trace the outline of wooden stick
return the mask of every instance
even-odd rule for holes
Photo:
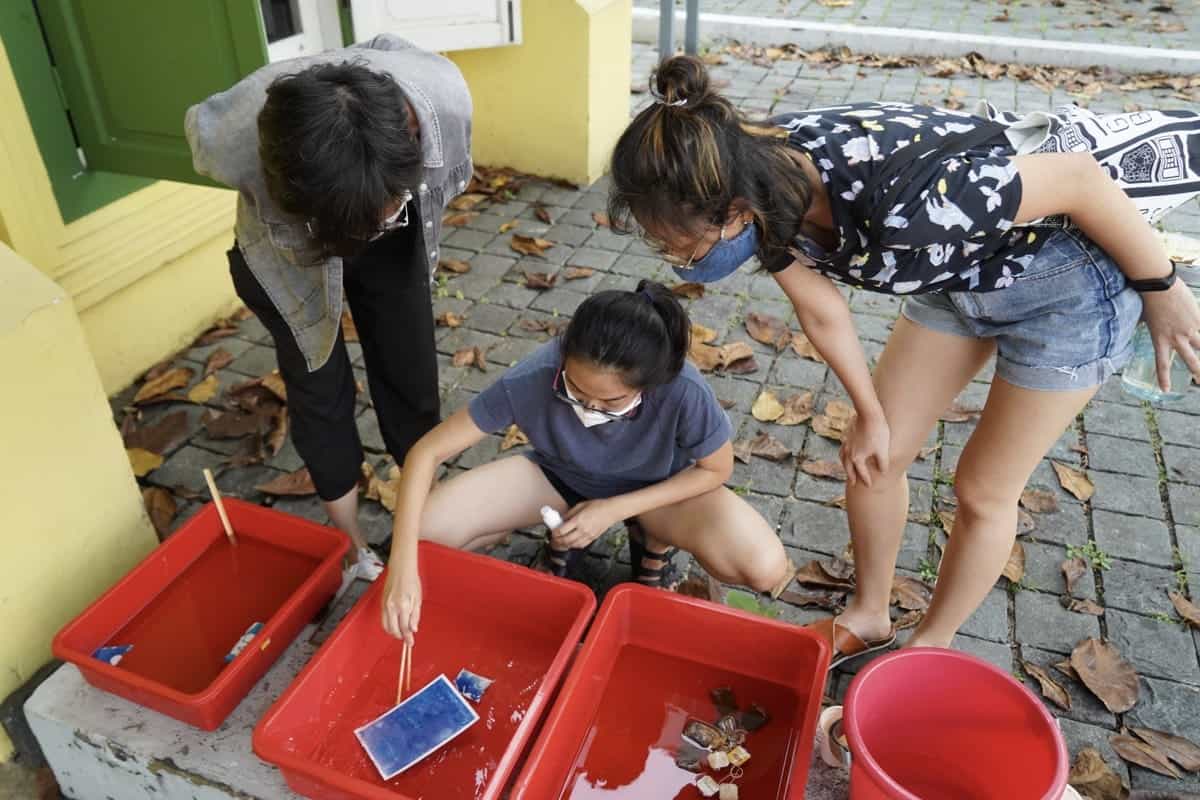
[[[231,544],[237,545],[237,540],[224,506],[221,495],[217,487],[213,474],[209,468],[203,468],[203,474],[208,486],[213,500],[216,506],[226,534]]]
[[[406,674],[406,668],[410,658],[409,648],[407,642],[402,642],[402,652],[400,664],[396,704],[399,705],[403,699],[405,694]]]
[[[412,655],[415,648],[415,641],[412,646],[408,648],[408,659],[405,672],[405,695],[411,692]]]

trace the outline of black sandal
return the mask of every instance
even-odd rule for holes
[[[649,551],[646,547],[644,533],[636,522],[630,521],[626,523],[629,541],[633,580],[642,585],[654,588],[664,588],[672,591],[680,581],[682,576],[673,560],[679,548],[671,546],[661,553]],[[661,566],[654,567],[646,566],[648,562],[660,562]]]
[[[574,566],[583,550],[576,548],[572,548],[565,550],[560,550],[553,548],[547,543],[543,548],[542,555],[542,563],[545,571],[557,577],[566,578]]]

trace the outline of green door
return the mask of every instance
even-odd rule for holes
[[[185,109],[214,93],[222,91],[268,61],[258,1],[243,0],[36,0],[77,136],[90,169],[196,183],[211,183],[195,173],[183,128]]]

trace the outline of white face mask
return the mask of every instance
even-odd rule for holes
[[[588,428],[607,423],[612,421],[611,417],[593,410],[588,409],[572,404],[572,409],[582,424]],[[619,416],[624,416],[640,405],[642,398],[640,392],[627,407],[618,411],[610,412]],[[574,401],[579,402],[564,381],[563,387],[568,397]]]

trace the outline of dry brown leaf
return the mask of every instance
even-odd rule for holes
[[[232,321],[237,322],[245,321],[255,316],[254,312],[250,309],[243,306],[233,313],[230,318]]]
[[[893,622],[893,626],[896,631],[900,631],[916,627],[922,620],[924,616],[924,612],[920,610],[911,610],[904,613]]]
[[[779,441],[765,432],[760,431],[756,437],[750,442],[750,450],[751,454],[776,462],[781,462],[792,456],[791,451]]]
[[[1139,678],[1135,670],[1120,654],[1113,644],[1090,638],[1079,643],[1071,654],[1071,664],[1079,676],[1080,681],[1113,713],[1123,713],[1136,705],[1139,694]]]
[[[705,293],[705,288],[703,284],[694,282],[685,282],[674,285],[670,289],[671,292],[678,297],[694,300],[704,297]]]
[[[475,212],[462,212],[458,213],[448,213],[443,216],[442,222],[443,226],[450,227],[460,227],[465,225],[479,215]]]
[[[127,448],[126,452],[135,476],[140,478],[162,465],[164,459],[162,455],[140,448]]]
[[[517,227],[520,223],[516,220],[511,220],[500,225],[498,229],[498,233],[502,234],[510,231]]]
[[[216,325],[211,327],[193,341],[191,347],[200,347],[212,344],[224,338],[236,335],[238,331],[237,325],[221,319]]]
[[[1091,800],[1125,800],[1126,794],[1121,778],[1108,765],[1094,748],[1087,747],[1078,753],[1071,767],[1068,779],[1070,785]]]
[[[1200,629],[1200,610],[1184,596],[1180,593],[1172,590],[1168,592],[1170,600],[1181,617],[1190,625],[1195,628]]]
[[[917,455],[917,460],[924,461],[940,450],[940,445],[934,445],[928,447],[922,448]]]
[[[701,372],[711,372],[722,366],[721,349],[704,343],[694,338],[689,347],[689,358]]]
[[[276,496],[306,496],[316,494],[316,489],[312,481],[308,468],[304,467],[291,473],[280,475],[268,482],[254,487],[259,491],[265,494]]]
[[[936,515],[944,532],[948,535],[952,534],[956,516],[955,511],[945,510],[939,510]]]
[[[816,586],[838,589],[849,589],[854,587],[853,572],[852,565],[848,576],[844,576],[844,571],[840,566],[826,562],[812,560],[798,569],[795,577],[796,581],[803,585]]]
[[[529,440],[516,424],[512,424],[506,431],[505,436],[500,446],[500,451],[506,451],[515,447],[529,444]]]
[[[758,372],[759,366],[753,355],[728,362],[722,371],[728,374],[735,375],[743,375]]]
[[[1078,675],[1070,663],[1069,659],[1064,659],[1058,662],[1057,662],[1052,665],[1056,670],[1065,676],[1073,680],[1079,681]]]
[[[202,374],[205,378],[209,376],[232,363],[236,358],[224,348],[220,348],[211,353],[205,363]]]
[[[473,365],[475,357],[475,348],[469,346],[458,349],[452,356],[452,365],[456,367],[463,367]]]
[[[781,593],[777,599],[795,606],[804,607],[817,607],[835,612],[841,612],[846,596],[846,592],[827,591],[789,590]]]
[[[188,412],[180,410],[167,415],[156,423],[134,430],[124,436],[124,446],[129,449],[141,449],[162,455],[185,441],[189,435]]]
[[[775,422],[780,425],[791,426],[802,424],[812,418],[813,412],[813,392],[806,391],[792,396],[783,401],[783,414]]]
[[[833,460],[806,460],[800,464],[800,469],[807,474],[817,477],[841,481],[845,481],[847,477],[846,473],[841,463]]]
[[[596,225],[606,228],[611,228],[611,222],[607,214],[603,212],[593,211],[591,216]]]
[[[679,594],[713,602],[720,602],[722,592],[719,583],[709,576],[702,574],[689,574],[687,578],[675,587],[675,592]]]
[[[548,225],[552,225],[554,221],[548,209],[542,204],[538,203],[535,207],[534,212],[536,218],[540,221]]]
[[[452,328],[460,327],[464,321],[464,317],[451,311],[446,311],[436,317],[435,321],[437,326]]]
[[[457,259],[444,259],[438,261],[438,269],[442,272],[454,274],[464,274],[469,272],[471,268],[470,264],[465,261]]]
[[[281,408],[273,417],[273,426],[269,434],[266,439],[266,444],[270,451],[271,455],[277,455],[286,443],[288,437],[290,426],[290,418],[286,408]]]
[[[1181,777],[1181,773],[1174,767],[1166,756],[1153,747],[1131,736],[1123,734],[1118,734],[1109,738],[1109,742],[1113,749],[1123,760],[1160,774],[1177,779]]]
[[[783,351],[792,341],[793,335],[784,321],[772,315],[750,312],[746,317],[745,326],[750,336],[758,342],[774,347],[777,352]]]
[[[1026,661],[1022,661],[1022,667],[1024,671],[1036,679],[1040,685],[1043,696],[1064,710],[1071,710],[1071,698],[1065,688],[1052,677],[1046,669]]]
[[[841,441],[854,417],[853,407],[843,401],[833,400],[827,403],[823,414],[813,417],[811,424],[813,431],[822,436],[837,441]]]
[[[1052,460],[1052,465],[1062,487],[1078,499],[1085,502],[1091,498],[1094,493],[1095,488],[1092,482],[1083,471]]]
[[[1003,577],[1007,578],[1011,583],[1020,583],[1024,576],[1025,570],[1025,554],[1023,546],[1020,541],[1014,541],[1009,558],[1002,572]]]
[[[1088,564],[1083,558],[1079,557],[1063,560],[1060,566],[1062,572],[1064,576],[1066,588],[1066,593],[1069,597],[1073,595],[1075,586],[1078,580],[1086,574],[1088,570]]]
[[[943,412],[939,418],[942,422],[953,423],[961,423],[970,421],[979,417],[982,409],[965,407],[956,401],[950,408]]]
[[[161,542],[169,535],[171,523],[177,514],[177,504],[175,498],[169,490],[159,487],[147,487],[142,490],[143,502],[149,517]]]
[[[693,339],[689,348],[689,357],[701,371],[708,372],[716,370],[724,370],[733,374],[746,374],[757,370],[758,366],[753,357],[753,352],[745,342],[734,342],[718,348]]]
[[[1089,599],[1065,598],[1066,602],[1065,607],[1070,611],[1077,613],[1095,616],[1103,616],[1105,612],[1104,608],[1095,602]]]
[[[134,405],[165,395],[172,390],[186,386],[195,375],[195,371],[190,368],[181,367],[169,369],[151,380],[145,382],[135,395],[132,401]]]
[[[909,611],[927,611],[932,595],[932,588],[922,581],[906,576],[895,576],[891,591],[891,603]]]
[[[525,270],[524,275],[525,279],[524,284],[527,288],[540,291],[547,290],[553,288],[557,278],[557,274],[551,274],[543,272],[536,272]]]
[[[730,410],[736,406],[736,401],[718,398],[718,402],[724,410]]]
[[[186,397],[189,402],[202,405],[213,399],[220,392],[220,382],[218,376],[214,374],[209,376],[188,391]]]
[[[397,465],[393,464],[389,468],[387,481],[377,477],[368,465],[368,483],[366,497],[378,501],[387,510],[394,513],[398,501],[401,470]]]
[[[1149,745],[1166,756],[1184,770],[1190,772],[1200,772],[1200,747],[1190,740],[1167,732],[1152,729],[1133,727],[1130,730]]]
[[[474,366],[482,372],[487,372],[487,365],[486,354],[484,350],[477,345],[474,349],[474,358],[473,362]]]
[[[536,256],[542,256],[546,250],[554,246],[555,243],[541,238],[527,236],[519,234],[513,234],[510,244],[511,249],[523,255]]]
[[[753,358],[753,352],[749,345],[743,341],[737,341],[719,347],[721,362],[726,369],[741,361]]]
[[[215,413],[209,410],[201,417],[201,421],[209,437],[215,439],[229,439],[240,438],[260,431],[264,425],[264,419],[262,415],[248,413],[237,410],[232,410]]]
[[[469,211],[487,199],[486,194],[474,193],[460,195],[449,202],[448,206],[452,209],[459,211]]]
[[[287,393],[286,386],[278,370],[275,370],[262,376],[259,380],[259,384],[266,389],[279,400],[286,403],[287,399]]]
[[[274,414],[281,405],[281,398],[272,389],[265,386],[262,378],[249,380],[235,385],[228,390],[227,395],[239,408],[250,413],[268,417]],[[272,381],[272,386],[279,387]]]
[[[1020,498],[1020,505],[1032,513],[1055,513],[1060,510],[1057,495],[1047,490],[1031,488],[1026,488]]]
[[[517,325],[522,329],[531,332],[543,332],[555,337],[566,327],[567,323],[565,320],[546,319],[522,319]]]
[[[784,408],[774,393],[769,390],[763,390],[752,405],[752,414],[755,419],[764,422],[771,422],[781,417],[784,412]]]
[[[750,463],[752,455],[751,448],[751,439],[742,439],[734,442],[733,447],[733,455],[736,460],[746,464]]]
[[[819,363],[826,363],[824,358],[804,333],[795,333],[792,337],[791,345],[794,352],[801,357],[812,360]]]
[[[359,338],[355,323],[349,310],[344,309],[341,316],[341,328],[343,337],[346,342],[351,343],[358,342]]]
[[[845,495],[843,495],[825,502],[823,505],[830,507],[839,508],[844,510],[847,509],[847,501]]]
[[[1036,528],[1036,523],[1032,515],[1024,509],[1018,507],[1018,514],[1017,535],[1024,535],[1033,532]]]
[[[706,344],[710,343],[717,338],[717,332],[698,323],[692,321],[691,326],[691,341]]]
[[[568,265],[564,269],[561,274],[565,280],[569,281],[585,279],[591,277],[595,272],[593,268],[580,267]]]
[[[242,438],[233,452],[228,459],[228,463],[233,467],[243,467],[263,463],[268,457],[264,438],[260,432],[252,435]]]

